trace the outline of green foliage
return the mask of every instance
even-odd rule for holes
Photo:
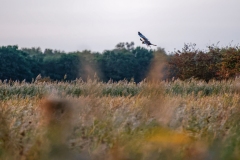
[[[163,48],[159,48],[156,50],[150,50],[140,47],[134,47],[134,43],[125,43],[121,42],[112,50],[107,50],[102,53],[96,53],[86,50],[67,53],[61,51],[49,49],[45,49],[43,53],[40,48],[22,48],[21,50],[16,46],[4,46],[0,48],[1,63],[0,66],[0,79],[2,80],[9,79],[22,81],[25,78],[29,83],[39,75],[43,78],[46,77],[54,81],[70,81],[79,78],[85,81],[96,76],[101,80],[105,82],[111,80],[115,82],[123,80],[139,82],[145,79],[157,81],[162,79],[167,80],[179,79],[184,80],[194,78],[198,80],[203,80],[207,82],[214,79],[219,80],[232,79],[239,75],[240,71],[240,50],[238,46],[229,46],[220,48],[214,45],[208,47],[208,50],[204,51],[196,49],[196,44],[185,44],[182,51],[177,51],[170,55],[166,54]]]
[[[18,46],[8,46],[4,47],[0,47],[0,79],[5,80],[5,79],[10,80],[19,80],[21,81],[25,79],[29,81],[30,81],[32,77],[32,73],[30,69],[31,67],[31,59],[28,54],[22,51],[18,50]]]
[[[145,78],[150,66],[151,59],[153,58],[153,51],[150,51],[144,48],[138,47],[134,49],[126,49],[121,46],[124,44],[119,44],[119,46],[117,46],[117,49],[110,51],[105,51],[102,56],[100,60],[99,58],[99,62],[101,65],[102,71],[105,76],[105,81],[107,81],[110,79],[114,80],[112,81],[117,81],[125,79],[129,81],[133,78],[136,82],[139,82]]]
[[[2,47],[1,57],[2,63],[0,79],[5,80],[3,79],[23,80],[23,76],[28,82],[35,78],[40,74],[42,78],[43,77],[48,77],[53,80],[59,80],[57,81],[66,80],[73,80],[77,78],[82,78],[85,82],[89,78],[93,78],[97,75],[100,79],[106,82],[110,80],[116,81],[125,80],[123,79],[129,80],[133,79],[137,82],[139,82],[145,78],[149,69],[150,63],[153,56],[153,51],[145,49],[140,47],[134,48],[134,42],[129,43],[121,43],[117,44],[115,49],[108,51],[104,51],[102,54],[98,53],[93,53],[90,51],[85,50],[81,52],[79,51],[67,53],[58,50],[46,49],[42,52],[40,48],[22,48],[20,51],[17,46]],[[8,69],[10,70],[10,67],[14,67],[9,72]],[[20,58],[16,58],[19,56]]]

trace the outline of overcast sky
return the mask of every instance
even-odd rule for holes
[[[240,0],[116,0],[26,0],[0,0],[0,46],[7,45],[18,45],[20,48],[25,47],[41,47],[43,51],[46,48],[68,51],[81,51],[86,49],[101,52],[109,49],[113,49],[118,42],[134,42],[136,46],[144,46],[140,42],[137,32],[139,31],[143,34],[153,43],[169,52],[175,49],[179,50],[183,47],[184,43],[197,43],[197,48],[206,49],[207,45],[215,44],[220,41],[219,46],[227,46],[232,42],[233,45],[240,43]]]

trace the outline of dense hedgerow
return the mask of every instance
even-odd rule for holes
[[[230,79],[234,78],[239,75],[240,69],[240,48],[237,46],[218,47],[213,45],[208,47],[208,50],[204,51],[199,50],[195,48],[195,44],[185,44],[184,48],[180,52],[179,50],[171,55],[170,55],[168,63],[169,71],[169,78],[173,77],[178,78],[182,80],[188,79],[193,77],[197,79],[208,81],[213,79],[218,80],[223,80]]]
[[[240,69],[240,50],[238,46],[233,46],[219,47],[214,45],[208,46],[207,50],[202,50],[196,49],[196,44],[185,44],[182,51],[175,51],[168,56],[163,48],[158,48],[155,50],[150,50],[140,47],[134,47],[134,43],[128,44],[130,43],[120,43],[112,50],[107,50],[102,53],[95,53],[86,50],[81,52],[79,51],[67,53],[61,51],[46,49],[43,53],[40,48],[28,48],[18,49],[18,46],[4,46],[0,47],[0,80],[19,80],[21,81],[25,79],[28,83],[39,74],[45,78],[54,81],[58,80],[71,81],[81,77],[85,81],[89,78],[87,77],[93,78],[96,73],[102,81],[107,82],[111,79],[115,82],[124,80],[125,79],[129,81],[132,79],[137,83],[149,76],[153,76],[159,80],[170,80],[174,78],[183,80],[193,78],[206,81],[215,80],[221,80],[232,79],[239,75]],[[155,65],[155,69],[151,68]]]

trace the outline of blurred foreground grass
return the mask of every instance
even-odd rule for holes
[[[41,159],[107,159],[111,160],[134,159],[228,159],[240,159],[240,128],[239,123],[240,115],[240,80],[236,79],[232,81],[213,81],[208,83],[194,80],[189,81],[159,82],[152,83],[145,81],[138,83],[122,81],[117,83],[110,82],[104,83],[97,80],[89,80],[85,82],[78,80],[70,82],[40,82],[26,83],[14,82],[8,83],[0,82],[0,159],[18,159],[22,160]]]

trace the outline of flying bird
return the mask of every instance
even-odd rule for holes
[[[138,31],[138,35],[142,38],[139,39],[142,41],[142,44],[147,44],[145,45],[150,46],[151,49],[151,45],[155,46],[157,45],[152,44],[144,35],[139,32]]]

